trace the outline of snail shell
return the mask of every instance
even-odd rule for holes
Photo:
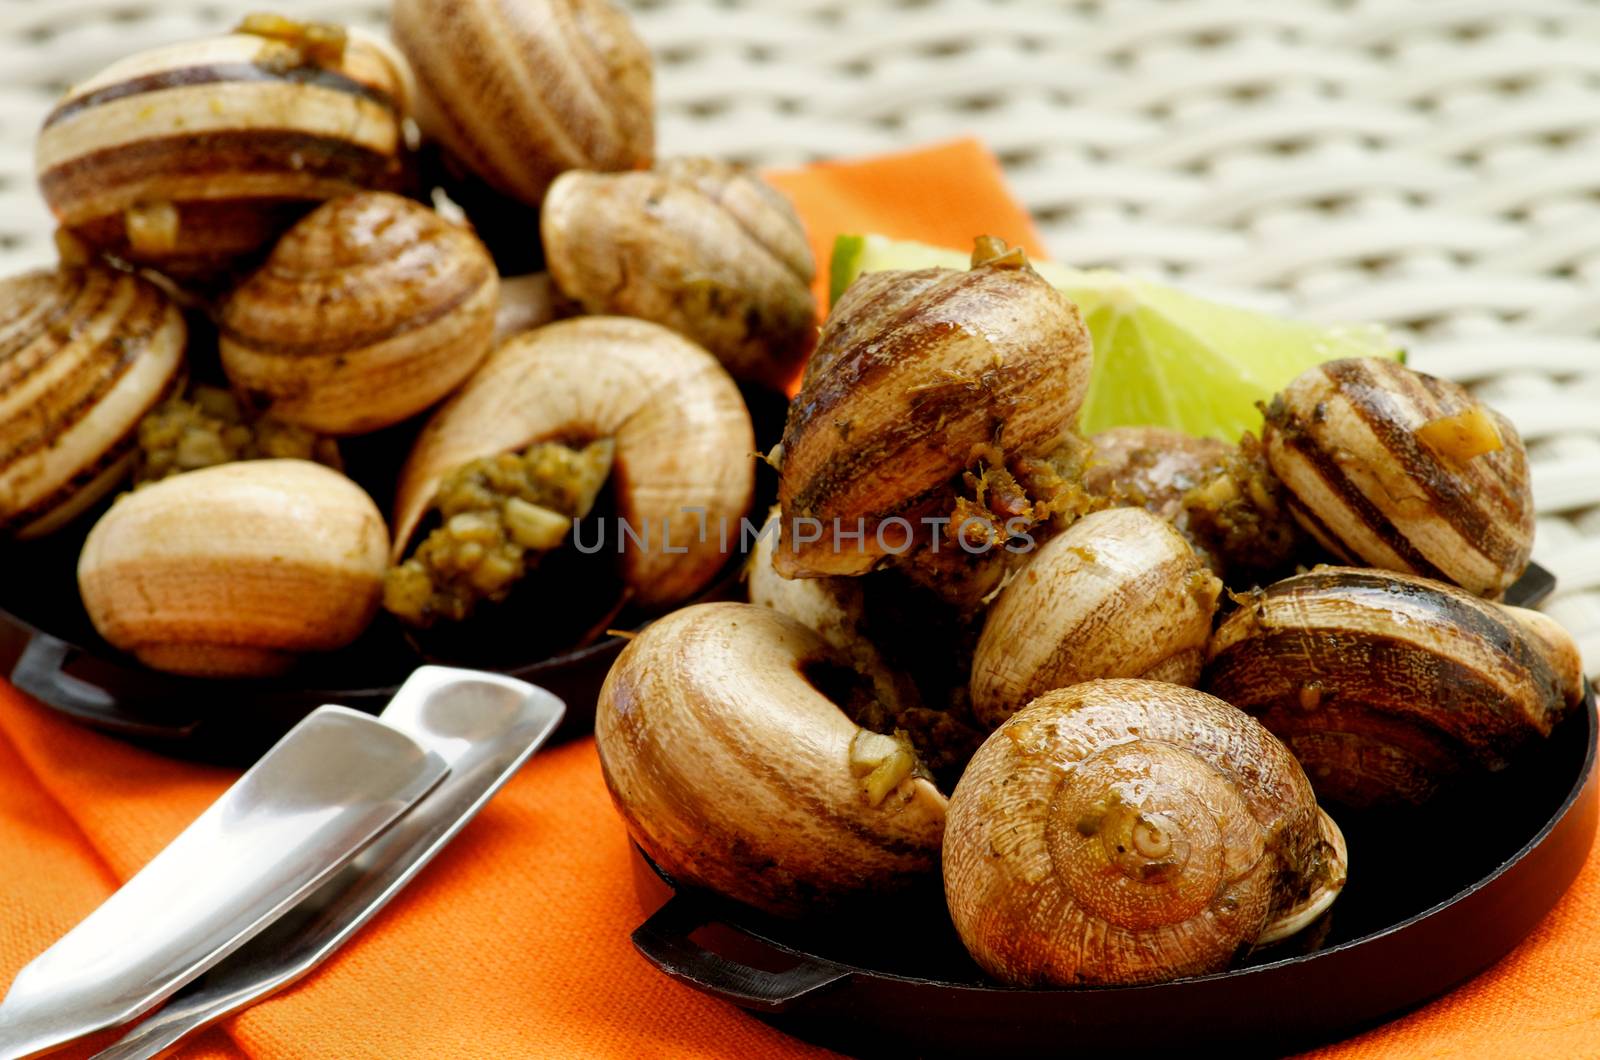
[[[137,449],[137,428],[143,416],[178,388],[183,371],[187,331],[181,313],[157,287],[132,275],[100,266],[35,271],[0,281],[0,531],[32,538],[64,524],[112,489],[129,471]]]
[[[268,247],[310,204],[363,188],[394,188],[403,183],[409,72],[397,54],[377,39],[352,33],[336,59],[252,32],[157,47],[125,58],[69,91],[48,117],[37,143],[37,171],[43,196],[61,225],[97,249],[183,278],[218,273]]]
[[[1203,688],[1260,718],[1300,758],[1323,800],[1353,807],[1421,803],[1446,779],[1467,769],[1498,770],[1528,741],[1545,736],[1582,698],[1582,674],[1575,643],[1551,620],[1537,613],[1486,602],[1456,587],[1413,576],[1368,569],[1321,567],[1254,593],[1218,629],[1210,646]]]
[[[1310,923],[1330,906],[1345,881],[1345,852],[1337,828],[1318,808],[1304,774],[1286,748],[1254,720],[1212,696],[1181,686],[1136,680],[1098,680],[1048,693],[1005,722],[979,749],[950,799],[943,860],[946,897],[956,929],[976,961],[995,978],[1016,986],[1147,983],[1223,970],[1240,953]]]
[[[495,188],[532,206],[539,205],[553,179],[567,169],[626,170],[650,165],[654,144],[652,75],[649,52],[624,13],[607,0],[396,0],[393,9],[394,38],[416,71],[418,86],[417,120],[425,135],[443,144],[458,160]]]
[[[86,540],[78,566],[79,590],[94,626],[107,641],[154,668],[194,676],[259,676],[283,672],[303,653],[333,650],[350,643],[364,630],[377,609],[388,544],[383,518],[368,495],[340,473],[304,460],[262,460],[221,465],[175,476],[122,496],[96,524]]]
[[[469,230],[448,222],[426,207],[392,193],[364,192],[326,202],[295,225],[274,248],[265,265],[229,296],[220,309],[221,362],[235,387],[280,418],[330,435],[363,433],[394,424],[432,405],[467,378],[489,352],[498,304],[498,274],[489,253]]]
[[[817,636],[786,616],[746,604],[714,603],[687,607],[655,621],[627,646],[611,670],[599,695],[595,731],[605,781],[631,835],[664,872],[676,880],[711,890],[768,911],[792,916],[852,895],[874,895],[936,871],[946,800],[926,778],[906,775],[876,806],[867,799],[850,763],[861,729],[810,682],[807,667],[828,661],[829,650]]]
[[[1042,546],[998,597],[987,615],[974,659],[971,681],[972,706],[977,719],[992,728],[1044,692],[1101,677],[1143,678],[1190,685],[1197,682],[1222,586],[1183,538],[1169,524],[1142,508],[1117,508],[1088,515]]]
[[[788,521],[815,520],[825,529],[816,542],[787,541],[774,558],[778,571],[788,577],[862,574],[900,547],[907,536],[895,520],[907,520],[914,548],[929,545],[933,529],[919,521],[951,503],[951,486],[982,446],[997,444],[1010,456],[1045,456],[1069,438],[1086,392],[1093,345],[1075,306],[1012,253],[963,271],[944,269],[867,273],[848,288],[829,316],[787,420],[781,451],[780,503]],[[836,548],[832,528],[864,532],[862,540]]]
[[[1512,424],[1458,386],[1380,359],[1345,359],[1312,368],[1294,380],[1268,410],[1262,443],[1272,470],[1292,494],[1290,508],[1295,518],[1323,547],[1344,560],[1452,582],[1482,596],[1497,597],[1527,568],[1534,531],[1534,511],[1525,449]]]
[[[738,389],[715,359],[698,346],[655,324],[622,318],[586,317],[551,324],[509,339],[426,424],[403,470],[396,501],[395,559],[404,551],[444,476],[467,462],[551,440],[574,444],[611,437],[616,442],[612,476],[620,519],[648,540],[642,548],[630,539],[622,557],[624,578],[641,607],[665,606],[690,596],[706,585],[729,560],[718,530],[724,525],[735,542],[751,500],[754,482],[753,427]]]
[[[816,268],[802,227],[789,203],[750,171],[707,159],[684,158],[666,161],[654,172],[615,174],[568,172],[555,181],[544,204],[541,227],[549,268],[560,289],[591,313],[612,313],[652,320],[688,336],[715,354],[735,377],[779,388],[790,381],[815,340],[816,305],[810,289]]]
[[[1178,521],[1183,511],[1183,495],[1200,483],[1209,469],[1221,461],[1233,447],[1215,438],[1198,438],[1174,429],[1150,426],[1126,426],[1108,429],[1089,438],[1093,456],[1084,474],[1084,487],[1093,494],[1143,506],[1169,521]]]

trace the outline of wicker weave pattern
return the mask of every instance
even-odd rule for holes
[[[1541,516],[1536,557],[1559,575],[1564,591],[1547,609],[1579,634],[1590,669],[1600,676],[1600,417],[1589,405],[1600,400],[1600,5],[1569,0],[1385,0],[1156,2],[1145,0],[634,0],[639,26],[658,54],[662,150],[777,164],[864,153],[976,131],[997,150],[1060,260],[1125,268],[1264,306],[1326,319],[1381,319],[1400,330],[1419,368],[1472,384],[1505,411],[1529,439]],[[50,260],[49,224],[33,187],[30,153],[37,124],[64,85],[131,49],[223,28],[253,7],[381,26],[382,0],[2,0],[0,27],[0,260],[6,270]]]

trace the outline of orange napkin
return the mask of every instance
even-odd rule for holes
[[[371,1057],[386,1060],[525,1056],[758,1058],[825,1055],[656,973],[632,949],[626,936],[641,918],[632,891],[626,842],[602,784],[592,740],[583,740],[539,754],[439,859],[362,934],[306,982],[207,1033],[182,1052],[183,1057]],[[162,759],[77,727],[0,683],[0,985],[98,904],[224,790],[233,774]],[[1600,855],[1596,853],[1570,894],[1512,956],[1454,994],[1384,1028],[1317,1054],[1324,1057],[1600,1056]],[[1041,251],[1027,217],[1006,193],[994,159],[975,143],[963,142],[866,162],[822,165],[773,177],[799,206],[823,263],[835,233],[869,230],[958,247],[986,232]]]

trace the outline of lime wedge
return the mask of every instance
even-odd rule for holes
[[[1325,326],[1282,318],[1196,297],[1179,290],[1106,270],[1079,270],[1037,261],[1034,269],[1077,304],[1094,341],[1095,361],[1079,428],[1087,435],[1121,425],[1157,425],[1235,442],[1245,430],[1259,432],[1261,419],[1255,403],[1269,399],[1305,369],[1328,360],[1360,356],[1404,359],[1401,351],[1378,325]],[[939,267],[968,268],[969,253],[872,235],[852,235],[835,240],[829,281],[834,302],[861,272]]]

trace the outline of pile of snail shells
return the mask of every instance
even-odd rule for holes
[[[0,376],[17,380],[0,401],[1,533],[28,537],[58,529],[128,483],[143,420],[160,406],[184,410],[190,371],[208,372],[211,350],[189,349],[185,313],[215,323],[217,360],[243,411],[231,433],[268,422],[326,452],[333,438],[385,432],[411,446],[410,423],[429,417],[397,478],[398,500],[379,552],[398,563],[427,516],[440,480],[474,461],[541,443],[616,443],[611,479],[619,516],[646,537],[618,550],[627,603],[646,610],[667,607],[702,590],[727,561],[701,526],[738,525],[752,498],[755,444],[748,412],[722,361],[774,387],[795,371],[812,338],[812,254],[792,209],[748,171],[706,160],[676,160],[641,178],[669,180],[686,208],[663,225],[639,213],[589,220],[613,207],[586,182],[653,162],[651,58],[621,10],[607,1],[396,2],[393,45],[355,29],[252,14],[233,33],[138,52],[69,90],[38,135],[40,189],[60,224],[61,267],[0,283]],[[228,470],[228,491],[205,492],[208,477],[127,498],[102,516],[122,550],[85,552],[80,587],[105,639],[154,667],[215,677],[279,671],[297,655],[346,644],[371,618],[367,538],[357,549],[346,532],[355,497],[266,460]],[[416,160],[416,127],[496,189],[536,207],[564,171],[584,169],[548,226],[563,272],[502,279],[493,256],[455,210],[427,205]],[[281,637],[275,608],[261,606],[262,627],[195,605],[191,592],[221,590],[217,576],[184,582],[169,573],[187,555],[198,570],[236,569],[240,586],[291,585],[278,533],[306,542],[293,561],[310,566],[322,547],[331,587],[359,566],[362,589],[286,594],[285,606],[302,614],[305,638]],[[615,247],[694,271],[717,261],[706,232],[747,241],[723,287],[685,286],[685,313],[653,313],[670,269],[611,306],[573,277],[602,274]],[[182,467],[275,449],[184,436]],[[251,499],[277,501],[272,532],[250,538]],[[195,532],[175,535],[149,513],[158,501],[179,511]],[[608,315],[561,322],[586,311],[660,318],[673,329]]]
[[[993,730],[949,792],[938,852],[951,919],[975,960],[999,981],[1024,986],[1146,983],[1222,970],[1243,954],[1302,931],[1329,911],[1347,876],[1344,840],[1318,800],[1350,810],[1423,803],[1450,782],[1500,768],[1576,708],[1583,688],[1574,642],[1549,618],[1491,601],[1526,565],[1521,547],[1469,562],[1451,567],[1461,586],[1405,570],[1324,567],[1229,599],[1185,522],[1190,495],[1239,456],[1237,448],[1129,428],[1102,438],[1104,459],[1084,474],[1084,489],[1108,508],[1043,532],[984,606],[968,691],[971,720]],[[862,700],[902,710],[907,683],[868,636],[866,604],[897,557],[873,548],[871,528],[892,516],[944,510],[982,456],[964,413],[1033,455],[1048,454],[1072,426],[1046,413],[1081,402],[1081,382],[1071,384],[1069,325],[1024,271],[987,272],[982,255],[972,270],[869,274],[845,293],[823,329],[777,454],[781,502],[770,523],[788,533],[796,515],[869,529],[843,546],[772,536],[751,557],[750,608],[697,606],[633,641],[603,690],[596,736],[611,793],[635,840],[670,877],[787,916],[914,885],[925,861],[888,865],[856,844],[884,834],[883,807],[932,805],[920,785],[933,779],[905,734],[861,728]],[[1452,385],[1378,361],[1326,365],[1293,382],[1267,412],[1261,471],[1318,547],[1360,556],[1362,528],[1422,553],[1441,532],[1498,510],[1517,528],[1531,509],[1521,443],[1511,426]],[[735,695],[724,693],[729,646],[766,662]],[[941,378],[966,400],[928,413],[915,397]],[[1317,381],[1332,376],[1370,408],[1352,420]],[[1330,461],[1344,477],[1333,498],[1364,518],[1351,528],[1320,492]],[[1032,339],[1025,350],[994,349],[991,313]],[[1012,388],[998,372],[1054,363],[1056,375]],[[1379,471],[1372,436],[1407,458]],[[827,740],[802,738],[825,715]],[[985,362],[993,374],[978,386],[971,369]],[[901,786],[884,802],[884,774]]]

